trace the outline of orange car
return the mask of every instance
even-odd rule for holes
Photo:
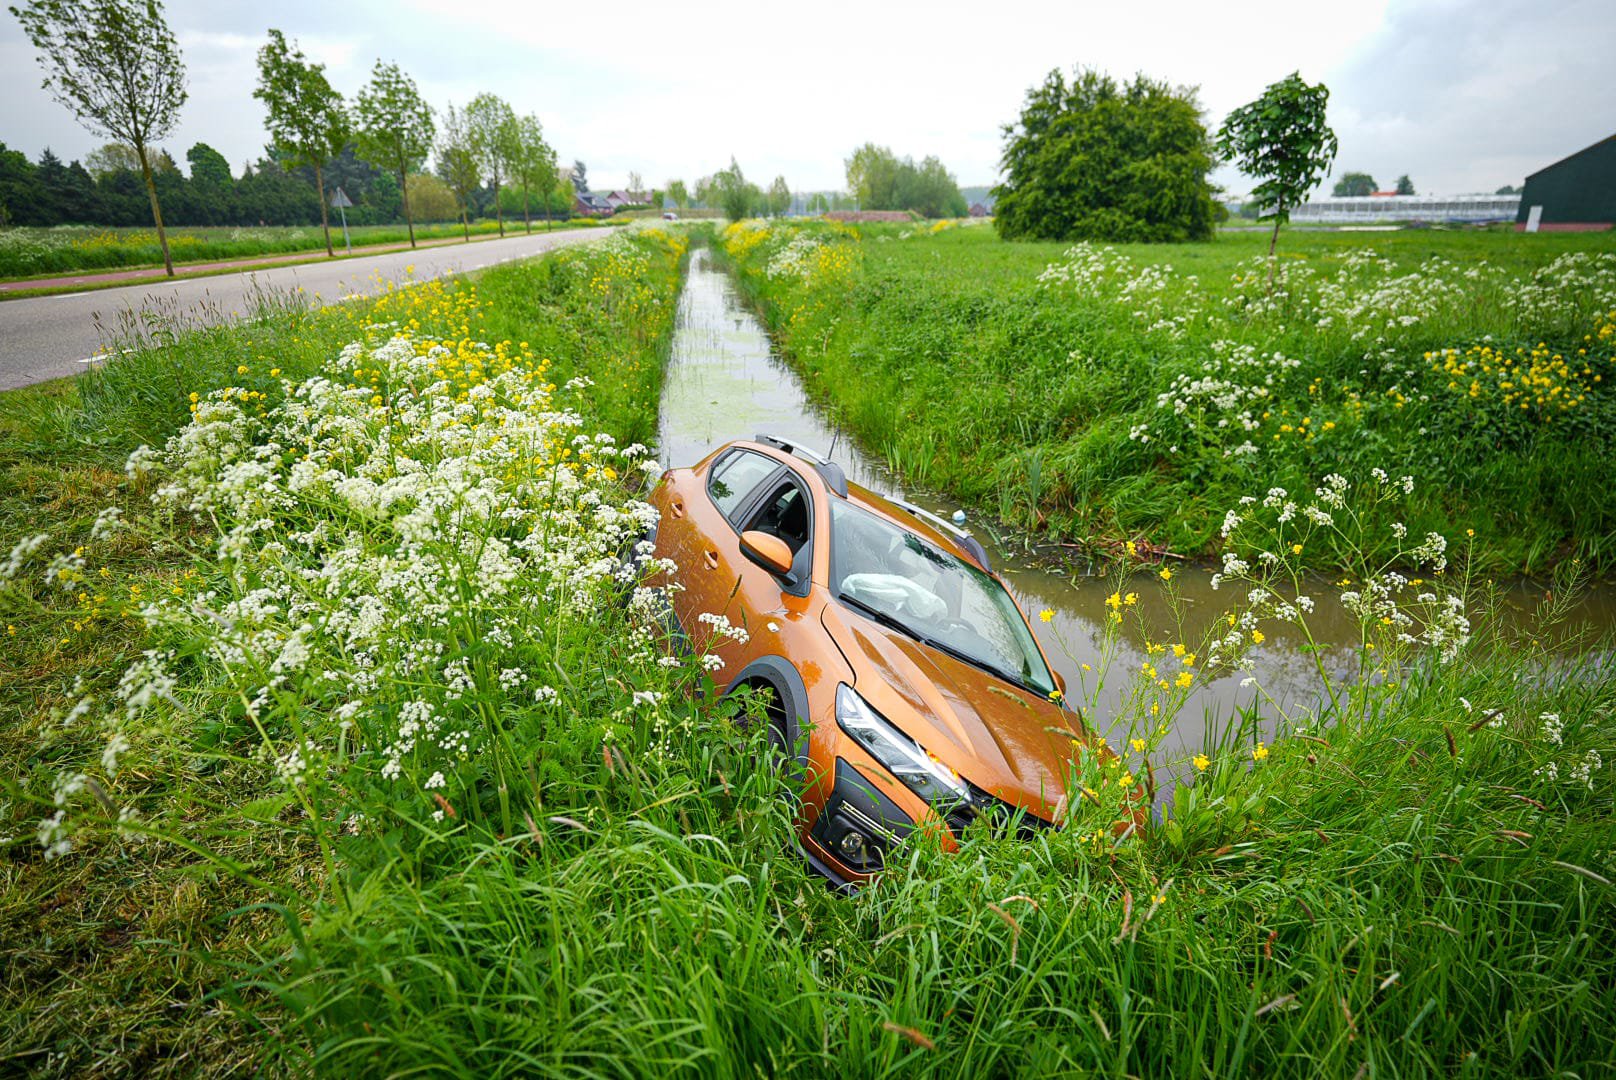
[[[838,886],[859,882],[881,866],[885,853],[916,827],[933,821],[955,834],[982,812],[1007,811],[1028,829],[1058,820],[1075,756],[1089,739],[1078,717],[1059,703],[1061,686],[1017,604],[991,569],[979,542],[921,509],[849,483],[840,467],[817,454],[768,435],[754,440],[728,443],[691,468],[668,470],[650,500],[662,514],[654,533],[655,556],[674,563],[673,615],[694,648],[724,661],[714,677],[727,693],[750,687],[768,691],[771,732],[782,747],[794,748],[805,775],[799,839],[810,864]]]

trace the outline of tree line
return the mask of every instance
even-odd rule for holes
[[[200,142],[187,154],[192,174],[186,178],[158,144],[172,132],[188,95],[183,58],[159,0],[33,0],[22,8],[11,8],[40,57],[45,89],[93,134],[112,140],[98,161],[64,165],[47,150],[37,164],[0,146],[0,222],[48,225],[71,221],[132,225],[133,207],[143,193],[169,275],[174,274],[164,220],[187,224],[321,224],[330,255],[330,193],[342,186],[360,223],[404,219],[413,245],[417,202],[440,214],[447,191],[469,237],[469,219],[490,207],[504,236],[506,213],[518,210],[530,230],[535,209],[548,217],[572,202],[557,192],[565,186],[536,115],[520,115],[494,94],[479,94],[461,110],[449,105],[441,123],[413,80],[395,64],[379,60],[351,103],[330,85],[323,68],[274,28],[258,54],[256,96],[265,107],[269,145],[264,158],[235,178],[220,153]],[[437,175],[421,171],[435,151]]]

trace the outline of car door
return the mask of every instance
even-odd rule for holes
[[[701,616],[724,616],[737,626],[744,626],[742,612],[733,605],[740,586],[740,567],[753,565],[740,553],[739,540],[740,528],[760,496],[761,490],[783,468],[778,461],[757,452],[737,448],[720,457],[707,472],[704,490],[685,500],[683,534],[669,550],[679,568],[678,579],[683,588],[674,595],[674,611],[697,651],[714,651],[725,644],[714,640],[714,624]]]

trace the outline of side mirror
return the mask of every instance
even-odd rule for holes
[[[778,537],[761,531],[751,530],[741,534],[740,543],[742,553],[750,560],[777,575],[789,576],[792,570],[793,554],[785,541]]]
[[[1060,672],[1051,670],[1051,673],[1057,690],[1064,699],[1067,689],[1067,684],[1065,678]]]

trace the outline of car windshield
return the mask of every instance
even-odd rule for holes
[[[1055,690],[1055,683],[1017,606],[1001,584],[989,574],[912,533],[851,504],[832,499],[831,520],[833,593],[853,606],[963,660],[1044,696]]]

